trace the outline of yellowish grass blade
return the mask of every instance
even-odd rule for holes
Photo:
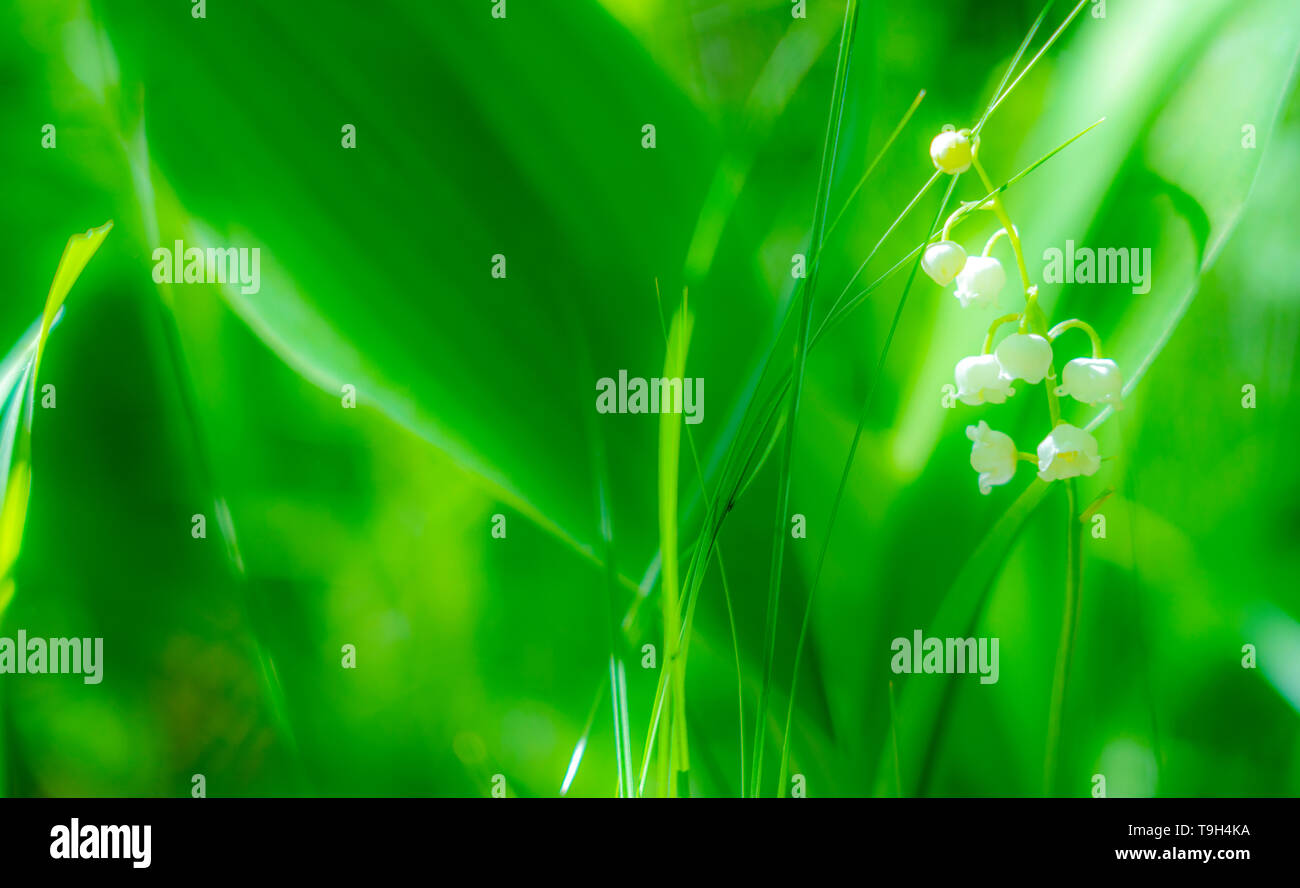
[[[31,482],[30,439],[37,372],[50,331],[60,319],[65,300],[72,287],[113,226],[112,221],[70,237],[57,266],[42,314],[17,343],[0,367],[0,467],[3,487],[0,491],[0,616],[4,612],[14,595],[13,567],[21,546]]]

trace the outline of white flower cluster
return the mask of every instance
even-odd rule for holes
[[[1053,341],[1073,326],[1086,330],[1093,341],[1093,357],[1068,360],[1063,369],[1061,383],[1051,389],[1056,397],[1068,396],[1088,405],[1109,405],[1119,410],[1122,406],[1122,377],[1117,363],[1101,356],[1100,341],[1090,326],[1074,318],[1048,331],[1043,314],[1036,304],[1036,289],[1030,286],[1024,312],[995,321],[994,330],[1002,323],[1018,322],[1019,330],[1003,339],[991,353],[992,329],[984,353],[963,358],[954,367],[958,399],[967,405],[1001,404],[1016,393],[1011,384],[1017,379],[1033,386],[1047,379],[1049,387],[1055,383]],[[1097,441],[1089,431],[1060,421],[1038,445],[1036,456],[1019,453],[1011,437],[982,421],[965,429],[972,444],[971,465],[978,474],[979,490],[984,494],[1013,479],[1018,460],[1036,461],[1039,479],[1050,481],[1094,474],[1100,466]],[[964,207],[944,227],[943,239],[927,247],[920,262],[924,272],[942,288],[956,281],[954,294],[963,307],[996,305],[1007,276],[998,260],[987,255],[1004,228],[986,246],[983,255],[969,257],[961,244],[947,238],[950,225],[964,213]],[[966,171],[975,162],[977,147],[968,131],[944,131],[934,138],[929,152],[938,170],[955,175]]]

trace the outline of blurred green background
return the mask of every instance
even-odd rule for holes
[[[5,348],[37,317],[66,237],[112,218],[117,225],[72,292],[37,381],[57,385],[57,408],[34,411],[32,494],[14,595],[0,633],[104,637],[105,679],[0,674],[0,790],[9,795],[184,796],[202,773],[210,795],[490,795],[499,773],[510,796],[615,795],[619,789],[610,658],[625,668],[627,745],[638,779],[662,663],[658,417],[594,413],[596,378],[660,375],[665,351],[656,280],[669,318],[686,287],[694,323],[686,373],[706,379],[705,422],[691,429],[711,498],[770,350],[788,367],[798,292],[790,257],[808,248],[844,3],[808,0],[801,20],[788,0],[510,0],[503,20],[488,0],[266,3],[209,1],[200,20],[185,0],[14,0],[0,10],[0,155],[8,199],[0,222],[10,275],[0,331]],[[1128,375],[1150,360],[1125,409],[1099,427],[1104,469],[1078,486],[1084,504],[1106,491],[1107,538],[1084,537],[1084,588],[1053,793],[1086,796],[1102,773],[1110,796],[1300,794],[1300,526],[1296,357],[1300,312],[1295,195],[1300,192],[1300,108],[1293,94],[1300,10],[1291,0],[1088,4],[987,123],[980,157],[1000,183],[1102,116],[1107,121],[1005,193],[1052,320],[1081,315],[1096,326]],[[980,497],[963,428],[984,418],[1029,450],[1044,430],[1041,393],[996,408],[941,404],[956,359],[979,350],[988,321],[921,276],[911,290],[875,395],[815,598],[789,750],[808,795],[1040,795],[1049,701],[1064,599],[1065,491],[1002,523],[1031,473]],[[1041,4],[917,0],[862,5],[829,204],[833,218],[921,88],[927,97],[824,245],[813,326],[932,171],[927,144],[943,125],[971,126],[988,103]],[[772,458],[728,514],[718,538],[734,612],[736,651],[716,559],[703,578],[685,672],[691,795],[734,796],[748,788],[779,462]],[[795,444],[789,510],[807,516],[808,539],[787,539],[762,794],[773,795],[799,624],[850,440],[905,281],[906,268],[822,339],[810,356]],[[892,674],[890,640],[913,632],[1000,637],[1000,681]],[[261,248],[261,290],[153,283],[151,251],[174,242]],[[1041,254],[1066,243],[1152,248],[1152,287],[1043,285]],[[858,283],[875,280],[928,235],[946,179],[898,226]],[[677,508],[683,572],[706,512],[685,438]],[[991,216],[958,229],[969,250],[994,229]],[[1055,4],[1026,61],[1071,10]],[[961,178],[955,198],[982,197],[974,177]],[[644,794],[664,792],[652,755]],[[1097,411],[1071,403],[1066,416],[1081,425]],[[207,515],[207,539],[191,538],[194,513]],[[1242,668],[1242,645],[1256,645],[1259,668]],[[356,126],[356,149],[341,147],[342,125]],[[342,408],[342,386],[356,386],[357,409]],[[507,278],[491,277],[493,255],[507,257]],[[43,125],[56,125],[57,147],[42,148]]]

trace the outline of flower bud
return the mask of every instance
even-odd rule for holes
[[[975,256],[969,258],[956,277],[957,286],[954,294],[964,308],[974,303],[980,306],[997,304],[997,297],[1006,282],[1006,275],[999,261],[993,257]]]
[[[1117,363],[1109,359],[1077,358],[1068,362],[1063,369],[1062,384],[1055,389],[1057,396],[1069,395],[1088,405],[1107,404],[1122,410],[1122,389],[1123,381]]]
[[[996,357],[992,355],[977,355],[960,359],[955,368],[955,375],[958,391],[957,397],[964,403],[973,406],[985,403],[1001,404],[1014,393],[1011,387],[1011,380],[1004,375]]]
[[[922,268],[928,276],[940,286],[948,286],[967,263],[967,254],[957,242],[944,240],[931,245],[925,250],[922,260]]]
[[[1013,441],[1007,434],[990,429],[986,422],[981,420],[978,425],[967,426],[966,435],[973,443],[970,461],[973,469],[979,473],[978,481],[980,492],[986,495],[990,493],[993,486],[1005,484],[1014,476],[1018,455]]]
[[[944,173],[957,174],[965,172],[972,164],[972,152],[969,136],[957,131],[942,131],[933,139],[930,148],[930,155],[936,167]]]
[[[1040,479],[1048,482],[1083,475],[1093,475],[1100,466],[1097,440],[1088,432],[1067,423],[1061,423],[1038,445],[1037,452]]]
[[[1042,381],[1049,371],[1053,356],[1051,346],[1047,339],[1036,334],[1027,334],[1017,333],[1007,337],[999,344],[994,353],[1005,375],[1012,379],[1022,379],[1031,384],[1036,384]]]

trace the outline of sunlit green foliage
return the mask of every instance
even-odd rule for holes
[[[10,795],[184,795],[201,772],[210,795],[490,795],[496,773],[516,796],[661,794],[723,795],[776,794],[783,757],[813,795],[1039,795],[1066,578],[1066,490],[1021,477],[981,497],[963,428],[986,414],[941,403],[956,360],[979,349],[987,325],[922,276],[902,292],[941,206],[986,195],[975,176],[935,182],[889,230],[933,174],[927,145],[944,124],[971,127],[1072,9],[1058,2],[1018,57],[1041,1],[863,3],[836,90],[844,3],[812,0],[799,20],[786,0],[511,0],[503,21],[483,2],[209,4],[200,21],[181,3],[16,0],[0,10],[7,101],[0,103],[9,297],[0,308],[0,352],[25,339],[69,235],[112,218],[116,226],[80,277],[40,363],[40,381],[57,384],[57,408],[34,408],[26,527],[0,632],[105,637],[105,681],[0,674],[0,790]],[[1300,794],[1300,628],[1296,362],[1300,315],[1295,194],[1300,192],[1300,108],[1293,95],[1300,17],[1293,0],[1157,1],[1085,6],[982,127],[981,161],[1000,185],[1103,117],[1104,121],[1003,192],[1033,263],[1051,246],[1151,247],[1152,289],[1038,283],[1051,318],[1087,315],[1129,375],[1128,405],[1095,427],[1109,462],[1078,486],[1084,506],[1104,493],[1105,539],[1084,528],[1079,618],[1053,792],[1085,796],[1101,772],[1111,796]],[[597,377],[660,374],[677,365],[708,382],[704,423],[593,412]],[[1001,638],[1000,682],[891,673],[890,640],[914,631]],[[154,283],[152,251],[180,240],[261,248],[261,289]],[[804,296],[790,257],[812,251],[817,261],[798,417],[786,417]],[[784,537],[776,618],[766,633],[777,504],[788,481],[789,512],[807,516],[807,539]],[[1043,396],[1031,392],[999,409],[1000,427],[1024,443],[1042,432]],[[770,656],[763,773],[754,775],[754,725]],[[818,577],[792,710],[792,670],[813,577]],[[824,167],[828,118],[843,93],[832,168]],[[976,247],[998,226],[990,214],[961,232]],[[683,627],[679,662],[670,663],[664,622]],[[1074,403],[1070,421],[1087,424],[1098,412]],[[830,506],[843,477],[843,495],[829,540]],[[206,539],[191,536],[192,515],[206,515]]]

